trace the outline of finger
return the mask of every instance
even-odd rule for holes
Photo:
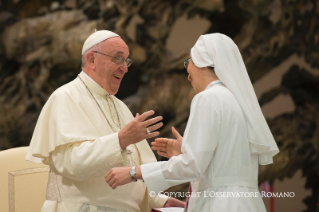
[[[165,146],[168,141],[168,139],[166,138],[156,138],[154,142],[152,143],[165,144]]]
[[[148,117],[154,114],[155,112],[153,110],[149,110],[151,111],[144,112],[142,115],[138,116],[138,121],[142,121],[142,122]]]
[[[107,180],[109,178],[110,172],[112,170],[108,171],[105,175],[105,180]]]
[[[163,125],[163,123],[161,122],[159,123],[158,123],[147,128],[151,131],[149,132],[151,132],[156,130],[162,127]]]
[[[165,148],[167,147],[167,143],[166,143],[152,142],[151,145],[152,147]]]
[[[175,141],[176,143],[176,139],[168,139],[168,140],[167,144],[172,145]]]
[[[118,184],[117,183],[113,183],[111,187],[112,189],[116,189],[118,186]]]
[[[109,186],[113,188],[114,184],[116,184],[115,180],[113,179],[109,182]]]
[[[113,169],[112,169],[105,175],[105,179],[109,186],[112,187],[113,183],[114,185],[115,179],[114,180],[115,175]]]
[[[153,143],[151,143],[152,147],[166,147],[167,143],[151,142]]]
[[[105,176],[105,179],[108,184],[109,182],[112,178],[113,176],[112,175],[113,169],[110,170],[110,172],[109,170]]]
[[[151,148],[154,150],[160,150],[165,152],[166,150],[166,145],[160,144],[162,145],[152,145],[151,143]]]
[[[177,139],[182,138],[182,137],[177,130],[173,127],[172,128],[172,132]]]
[[[162,120],[164,118],[161,116],[157,116],[157,117],[150,119],[146,121],[144,121],[142,126],[145,127],[147,127],[156,123]]]
[[[166,148],[162,147],[151,147],[153,151],[154,150],[157,151],[166,152]]]
[[[157,131],[147,134],[145,134],[145,139],[147,139],[158,136],[160,133]]]
[[[106,179],[107,184],[108,184],[111,188],[114,183],[114,179],[109,177],[109,178]]]
[[[167,154],[165,152],[157,151],[157,154],[164,157],[168,158]]]
[[[112,168],[105,176],[105,179],[108,183],[113,177],[112,172]]]

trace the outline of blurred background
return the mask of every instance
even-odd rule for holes
[[[44,104],[52,92],[60,86],[74,79],[81,70],[81,51],[83,43],[88,36],[96,30],[107,29],[118,33],[130,47],[130,53],[133,63],[123,80],[117,96],[129,106],[133,114],[151,109],[164,118],[164,126],[161,130],[161,137],[173,137],[169,129],[174,125],[182,135],[185,128],[189,113],[190,103],[195,94],[187,78],[187,73],[182,62],[189,57],[190,50],[200,35],[215,32],[226,34],[234,40],[241,52],[264,114],[281,152],[275,157],[273,165],[261,166],[259,179],[261,190],[279,192],[295,192],[294,198],[264,198],[268,212],[315,211],[319,196],[319,0],[151,0],[61,0],[57,1],[43,0],[0,0],[0,150],[22,146],[28,146],[39,114]],[[170,191],[186,191],[189,185],[181,185],[170,189]]]

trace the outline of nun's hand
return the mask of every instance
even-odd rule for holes
[[[155,141],[151,143],[153,151],[154,150],[156,150],[158,155],[168,158],[179,155],[182,153],[181,150],[182,136],[178,133],[174,127],[172,127],[172,132],[176,138],[176,139],[163,138],[159,138],[155,139]]]

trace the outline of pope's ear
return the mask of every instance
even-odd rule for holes
[[[87,66],[92,67],[90,68],[95,68],[95,60],[94,53],[92,52],[88,52],[86,55],[86,62]]]

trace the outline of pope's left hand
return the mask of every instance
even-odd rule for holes
[[[165,204],[164,207],[180,207],[185,208],[186,203],[177,199],[173,198],[170,197]]]
[[[118,186],[127,184],[128,183],[133,182],[129,173],[131,169],[131,167],[114,167],[116,168],[112,168],[105,176],[105,179],[108,184],[112,189],[116,189]]]

